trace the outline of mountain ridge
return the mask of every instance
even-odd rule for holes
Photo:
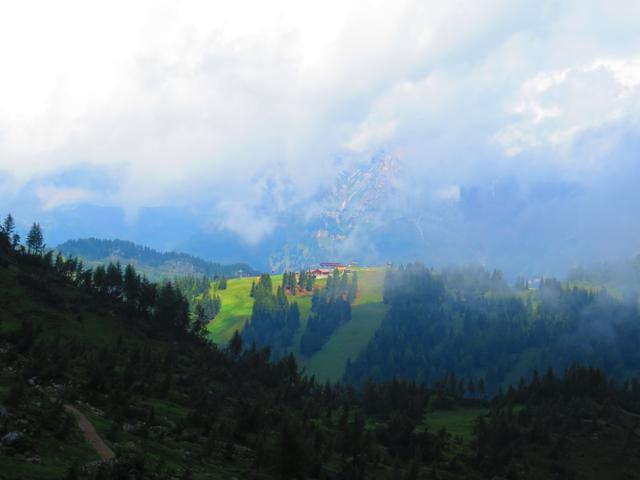
[[[127,240],[115,239],[100,239],[93,237],[79,239],[68,240],[57,246],[56,250],[65,255],[72,255],[81,258],[91,264],[105,263],[119,261],[123,264],[130,263],[151,278],[156,279],[169,277],[193,275],[237,277],[237,276],[254,275],[259,273],[247,264],[243,263],[224,264],[216,262],[212,262],[187,253],[171,251],[163,252]]]

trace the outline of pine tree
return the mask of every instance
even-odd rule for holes
[[[15,227],[15,223],[13,218],[11,214],[8,214],[5,219],[2,225],[2,227],[0,227],[1,232],[7,237],[7,239],[11,240],[14,233]]]
[[[64,264],[64,259],[61,253],[59,251],[56,256],[54,267],[57,273],[61,273],[63,272]]]
[[[313,275],[309,274],[308,274],[306,278],[306,283],[305,288],[307,291],[311,291],[313,290],[313,286],[315,281],[315,277]]]
[[[237,356],[241,353],[242,349],[243,343],[242,339],[238,331],[236,330],[233,335],[230,341],[228,346],[229,350],[233,355]]]
[[[139,296],[140,290],[140,278],[137,274],[134,267],[132,265],[128,264],[125,269],[123,281],[123,287],[125,298],[127,303],[131,308],[135,308]]]
[[[195,334],[200,336],[204,334],[206,330],[206,326],[208,322],[206,314],[204,309],[201,304],[197,304],[194,310],[194,321],[193,325],[192,330]]]
[[[45,247],[44,240],[41,227],[38,223],[34,223],[31,228],[28,234],[27,239],[27,248],[29,253],[33,253],[38,255],[42,253]]]
[[[289,287],[291,295],[296,295],[297,293],[297,287],[296,276],[295,272],[291,272],[289,278]]]
[[[106,269],[106,275],[105,280],[108,294],[113,297],[119,299],[122,293],[123,279],[122,269],[120,263],[118,262],[114,264],[110,262]]]

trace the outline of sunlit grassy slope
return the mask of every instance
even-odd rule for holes
[[[226,343],[231,337],[235,330],[241,330],[245,322],[251,315],[253,300],[250,296],[251,285],[255,278],[253,277],[247,277],[228,280],[226,289],[217,292],[221,299],[222,307],[220,313],[208,326],[213,341],[219,343]]]
[[[306,364],[308,373],[315,375],[321,381],[337,381],[342,377],[346,364],[349,359],[355,360],[358,354],[362,351],[379,327],[389,307],[382,303],[383,297],[383,291],[384,269],[376,268],[374,269],[362,269],[358,272],[359,296],[352,308],[352,319],[337,329],[328,342]]]
[[[208,328],[213,341],[219,343],[226,343],[232,336],[235,330],[242,330],[246,321],[250,318],[253,304],[253,299],[250,295],[252,281],[257,281],[258,277],[228,279],[227,288],[216,292],[221,297],[222,308],[216,319],[209,324]],[[289,299],[297,302],[300,309],[301,317],[304,326],[311,307],[311,295],[298,295]],[[282,275],[272,275],[274,291],[282,281]],[[322,287],[326,281],[320,279],[316,285]]]
[[[341,378],[348,359],[354,359],[366,345],[380,325],[388,307],[382,303],[382,296],[384,269],[380,268],[358,269],[359,281],[359,295],[352,308],[352,319],[337,330],[323,348],[309,359],[300,359],[309,373],[315,375],[320,380],[336,381]],[[218,291],[222,304],[221,311],[214,321],[209,324],[210,337],[217,343],[226,343],[236,330],[241,330],[251,315],[253,300],[250,296],[251,283],[257,278],[248,278],[230,279],[226,290]],[[311,295],[299,296],[289,299],[298,302],[301,313],[301,328],[293,341],[297,346],[311,308]],[[274,289],[282,282],[282,275],[272,275]],[[327,281],[319,280],[315,284],[322,288]]]

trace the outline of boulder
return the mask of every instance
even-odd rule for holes
[[[0,439],[0,443],[4,445],[10,446],[13,445],[18,442],[22,435],[20,432],[13,431],[6,434]]]

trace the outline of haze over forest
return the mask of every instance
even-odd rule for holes
[[[640,480],[640,3],[636,0],[507,1],[363,0],[291,1],[125,0],[0,1],[0,480],[445,480]]]
[[[201,2],[112,2],[102,5],[65,1],[52,3],[27,1],[2,6],[0,18],[0,190],[4,211],[12,211],[22,232],[34,218],[40,220],[50,246],[82,237],[120,238],[164,250],[182,251],[220,262],[247,262],[259,269],[296,267],[331,258],[368,263],[422,261],[430,265],[481,264],[515,275],[563,274],[570,266],[631,257],[640,250],[639,191],[640,30],[636,26],[640,5],[627,1],[471,2],[463,9],[449,2],[322,2],[317,4],[237,2],[224,6]]]

